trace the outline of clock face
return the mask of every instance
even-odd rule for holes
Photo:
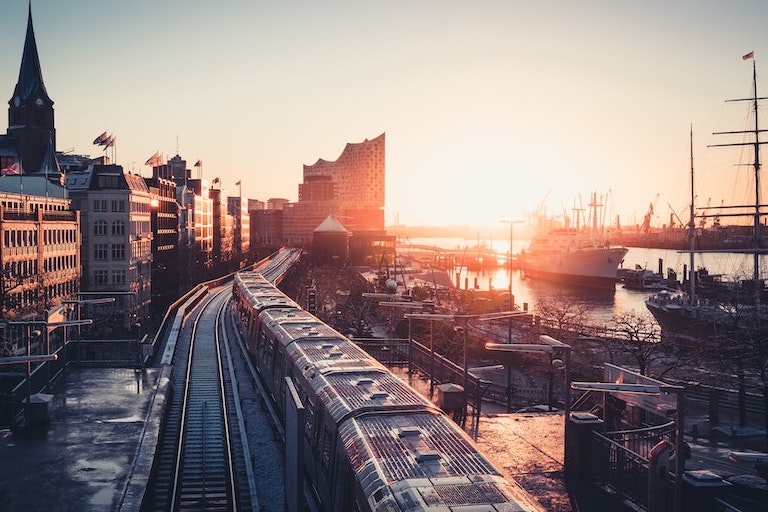
[[[41,98],[37,98],[35,101],[35,104],[38,106],[42,106],[43,104],[43,100]]]
[[[17,107],[20,105],[20,99],[17,95],[13,100],[14,105]]]

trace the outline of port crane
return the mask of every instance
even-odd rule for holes
[[[653,200],[649,205],[647,212],[644,216],[643,223],[641,226],[641,231],[646,235],[650,230],[650,223],[654,213],[655,205],[658,200],[660,194],[658,192]]]

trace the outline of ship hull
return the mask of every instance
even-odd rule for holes
[[[520,256],[519,265],[525,276],[530,278],[546,280],[563,284],[602,289],[615,289],[615,285],[618,279],[618,268],[627,252],[626,247],[612,246],[558,252],[558,251],[542,253],[530,252]]]
[[[672,301],[652,297],[645,301],[646,307],[660,326],[663,332],[677,335],[698,336],[709,336],[717,332],[717,323],[710,314],[704,312],[694,307],[676,304]]]
[[[763,324],[768,320],[765,308],[756,308],[752,305],[730,303],[726,304],[717,300],[701,299],[692,302],[687,294],[671,294],[662,292],[648,298],[645,302],[646,307],[656,320],[663,332],[679,335],[705,337],[724,333],[753,328],[756,322]]]

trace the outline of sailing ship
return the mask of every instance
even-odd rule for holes
[[[554,220],[541,215],[536,220],[536,232],[527,249],[521,252],[516,260],[525,277],[546,280],[562,284],[610,290],[614,290],[618,277],[618,268],[629,249],[625,247],[611,244],[598,227],[596,193],[592,194],[591,209],[592,227],[582,229],[578,224],[574,227],[556,225]]]
[[[761,145],[758,112],[758,100],[764,99],[757,96],[756,69],[753,52],[743,57],[753,61],[753,94],[751,98],[729,101],[749,101],[753,104],[754,116],[754,129],[742,131],[719,132],[715,135],[736,134],[750,135],[752,140],[745,142],[712,145],[716,147],[737,146],[752,146],[754,150],[754,205],[720,206],[721,210],[735,213],[718,213],[717,216],[752,216],[754,237],[751,248],[740,251],[731,250],[726,252],[747,252],[753,256],[753,274],[751,279],[743,280],[739,283],[722,283],[712,288],[705,294],[696,287],[702,283],[693,270],[696,236],[694,218],[695,211],[694,202],[693,137],[691,128],[691,192],[689,234],[691,275],[688,281],[689,290],[673,293],[665,291],[650,296],[644,303],[664,331],[679,335],[704,336],[747,328],[759,321],[768,319],[768,311],[761,304],[766,294],[765,282],[759,277],[759,256],[766,251],[761,246],[761,224],[762,208],[760,202],[760,165],[759,150]]]

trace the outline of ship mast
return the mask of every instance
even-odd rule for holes
[[[691,195],[690,202],[689,239],[690,244],[689,263],[690,268],[689,273],[689,278],[690,294],[691,303],[695,303],[695,287],[696,275],[694,265],[695,233],[695,220],[694,216],[695,212],[694,199],[694,176],[693,153],[693,137],[692,124],[690,130],[690,179],[691,183],[690,192]]]
[[[766,143],[760,141],[760,133],[766,131],[759,128],[758,101],[768,98],[764,97],[758,97],[757,92],[756,66],[753,51],[743,56],[743,60],[752,60],[753,68],[753,93],[751,98],[725,100],[729,102],[744,101],[752,101],[755,119],[753,130],[745,131],[713,132],[714,135],[729,134],[753,134],[753,142],[747,142],[711,145],[711,147],[740,146],[754,146],[754,159],[753,164],[755,184],[755,198],[753,215],[753,280],[754,304],[759,307],[761,287],[759,285],[759,257],[762,245],[761,224],[760,219],[761,215],[760,192],[760,145]]]

